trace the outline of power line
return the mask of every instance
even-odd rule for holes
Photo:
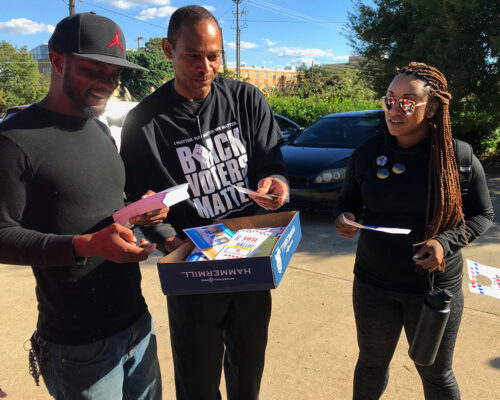
[[[247,0],[249,4],[251,4],[257,7],[296,19],[303,22],[313,23],[314,24],[331,28],[328,23],[323,20],[318,19],[314,17],[296,11],[291,9],[282,7],[268,2],[264,0]]]
[[[247,22],[264,23],[284,23],[305,24],[309,24],[312,23],[308,21],[304,21],[276,20],[246,20]],[[324,21],[321,23],[325,24],[342,25],[347,23],[347,21]]]

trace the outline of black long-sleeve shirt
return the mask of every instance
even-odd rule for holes
[[[64,344],[84,344],[110,336],[131,325],[147,309],[139,287],[141,278],[138,263],[118,264],[96,257],[88,258],[84,264],[76,262],[72,243],[75,235],[94,232],[111,223],[111,213],[123,207],[123,194],[125,179],[123,164],[111,140],[97,121],[54,113],[35,105],[0,124],[0,240],[0,263],[31,265],[35,276],[39,315],[37,329],[40,335],[48,341]]]
[[[423,241],[425,226],[429,173],[428,173],[430,142],[429,137],[409,148],[400,148],[393,137],[388,134],[369,140],[353,152],[347,167],[345,182],[335,209],[336,216],[343,212],[351,212],[358,218],[362,217],[366,225],[407,228],[413,231],[408,235],[397,235],[365,230],[361,230],[356,254],[354,271],[357,277],[366,282],[382,287],[400,291],[423,292],[428,289],[427,274],[423,271],[418,270],[412,259],[414,252],[413,244]],[[462,197],[465,222],[465,236],[462,222],[453,228],[440,233],[436,238],[443,247],[446,265],[445,272],[435,272],[435,286],[448,288],[455,291],[461,287],[463,259],[460,249],[487,230],[493,219],[493,210],[483,169],[477,158],[473,155],[472,166],[472,176],[468,193]],[[388,159],[386,167],[389,171],[396,162],[405,165],[405,171],[400,174],[391,173],[387,179],[379,179],[376,172],[383,167],[377,166],[376,157],[384,154]]]
[[[183,236],[182,228],[205,225],[216,219],[252,215],[259,212],[259,207],[245,195],[234,189],[232,185],[245,186],[256,190],[259,179],[274,175],[287,176],[279,144],[282,137],[269,106],[261,92],[251,85],[218,77],[212,83],[209,94],[202,102],[190,101],[176,92],[173,81],[169,81],[145,99],[127,115],[122,132],[121,153],[126,169],[126,192],[129,197],[138,198],[147,188],[157,191],[183,183],[189,182],[191,199],[173,206],[165,221],[154,228],[155,234],[148,233],[161,247],[165,238],[177,235]]]

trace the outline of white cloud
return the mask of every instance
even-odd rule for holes
[[[277,43],[275,42],[274,42],[268,39],[264,39],[268,46],[272,47],[273,46]]]
[[[119,9],[128,9],[133,7],[142,6],[147,6],[151,5],[156,6],[163,6],[172,4],[170,0],[102,0]]]
[[[315,62],[314,58],[308,57],[300,57],[302,58],[298,58],[291,60],[289,64],[292,66],[300,66],[303,64],[304,64],[309,67],[309,65],[310,67],[313,63],[317,65],[319,63]]]
[[[170,17],[175,11],[178,8],[170,6],[164,6],[166,7],[154,8],[149,8],[141,11],[141,12],[137,17],[138,19],[143,20],[151,19],[156,18]]]
[[[216,11],[216,8],[214,6],[206,5],[202,5],[202,7],[206,9],[212,13]]]
[[[252,49],[258,47],[258,45],[254,43],[250,42],[240,41],[240,48],[243,49]],[[229,42],[225,44],[227,45],[227,47],[232,49],[236,49],[236,43],[234,42]]]
[[[333,54],[331,50],[324,50],[311,48],[309,49],[305,49],[288,47],[282,46],[284,47],[273,47],[269,49],[270,52],[276,54],[281,57],[310,57],[308,58],[315,57],[333,57]]]
[[[242,41],[240,41],[240,45],[241,49],[252,49],[258,47],[258,45],[254,43],[250,42]]]
[[[34,34],[40,32],[47,32],[52,33],[55,26],[42,23],[35,22],[25,18],[20,18],[18,19],[12,19],[8,21],[4,22],[0,22],[0,31],[5,31],[11,34],[21,35],[25,35]]]

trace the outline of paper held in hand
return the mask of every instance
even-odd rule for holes
[[[244,187],[233,185],[232,185],[235,189],[242,193],[249,194],[251,194],[255,196],[271,200],[278,198],[279,196],[272,194],[265,194],[259,193],[250,189]]]
[[[175,186],[139,200],[115,212],[113,216],[114,221],[128,227],[130,218],[143,214],[147,212],[166,207],[170,207],[175,204],[187,199],[190,197],[188,191],[189,186],[187,183]]]
[[[411,231],[410,229],[398,228],[384,227],[370,226],[366,225],[362,225],[346,218],[345,218],[344,214],[341,214],[341,222],[348,225],[359,228],[360,229],[364,229],[378,231],[387,233],[392,234],[403,234],[408,235]]]

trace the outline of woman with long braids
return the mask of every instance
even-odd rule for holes
[[[462,275],[463,261],[460,249],[475,239],[489,227],[493,218],[493,210],[482,166],[472,152],[469,145],[452,139],[449,111],[450,95],[447,90],[447,81],[441,72],[425,64],[413,62],[398,70],[381,101],[389,133],[369,140],[357,149],[349,160],[343,189],[335,209],[336,226],[341,236],[351,238],[359,231],[344,220],[361,220],[367,225],[412,229],[408,235],[362,230],[359,238],[354,269],[353,302],[357,331],[359,355],[355,370],[353,400],[379,399],[386,387],[389,375],[389,365],[403,327],[409,343],[413,340],[421,308],[430,285],[429,275],[433,275],[434,288],[448,289],[452,294],[449,317],[434,364],[427,366],[415,365],[421,377],[426,399],[460,399],[460,393],[452,368],[452,357],[463,308]],[[470,167],[459,172],[455,151],[457,144],[469,151]]]

